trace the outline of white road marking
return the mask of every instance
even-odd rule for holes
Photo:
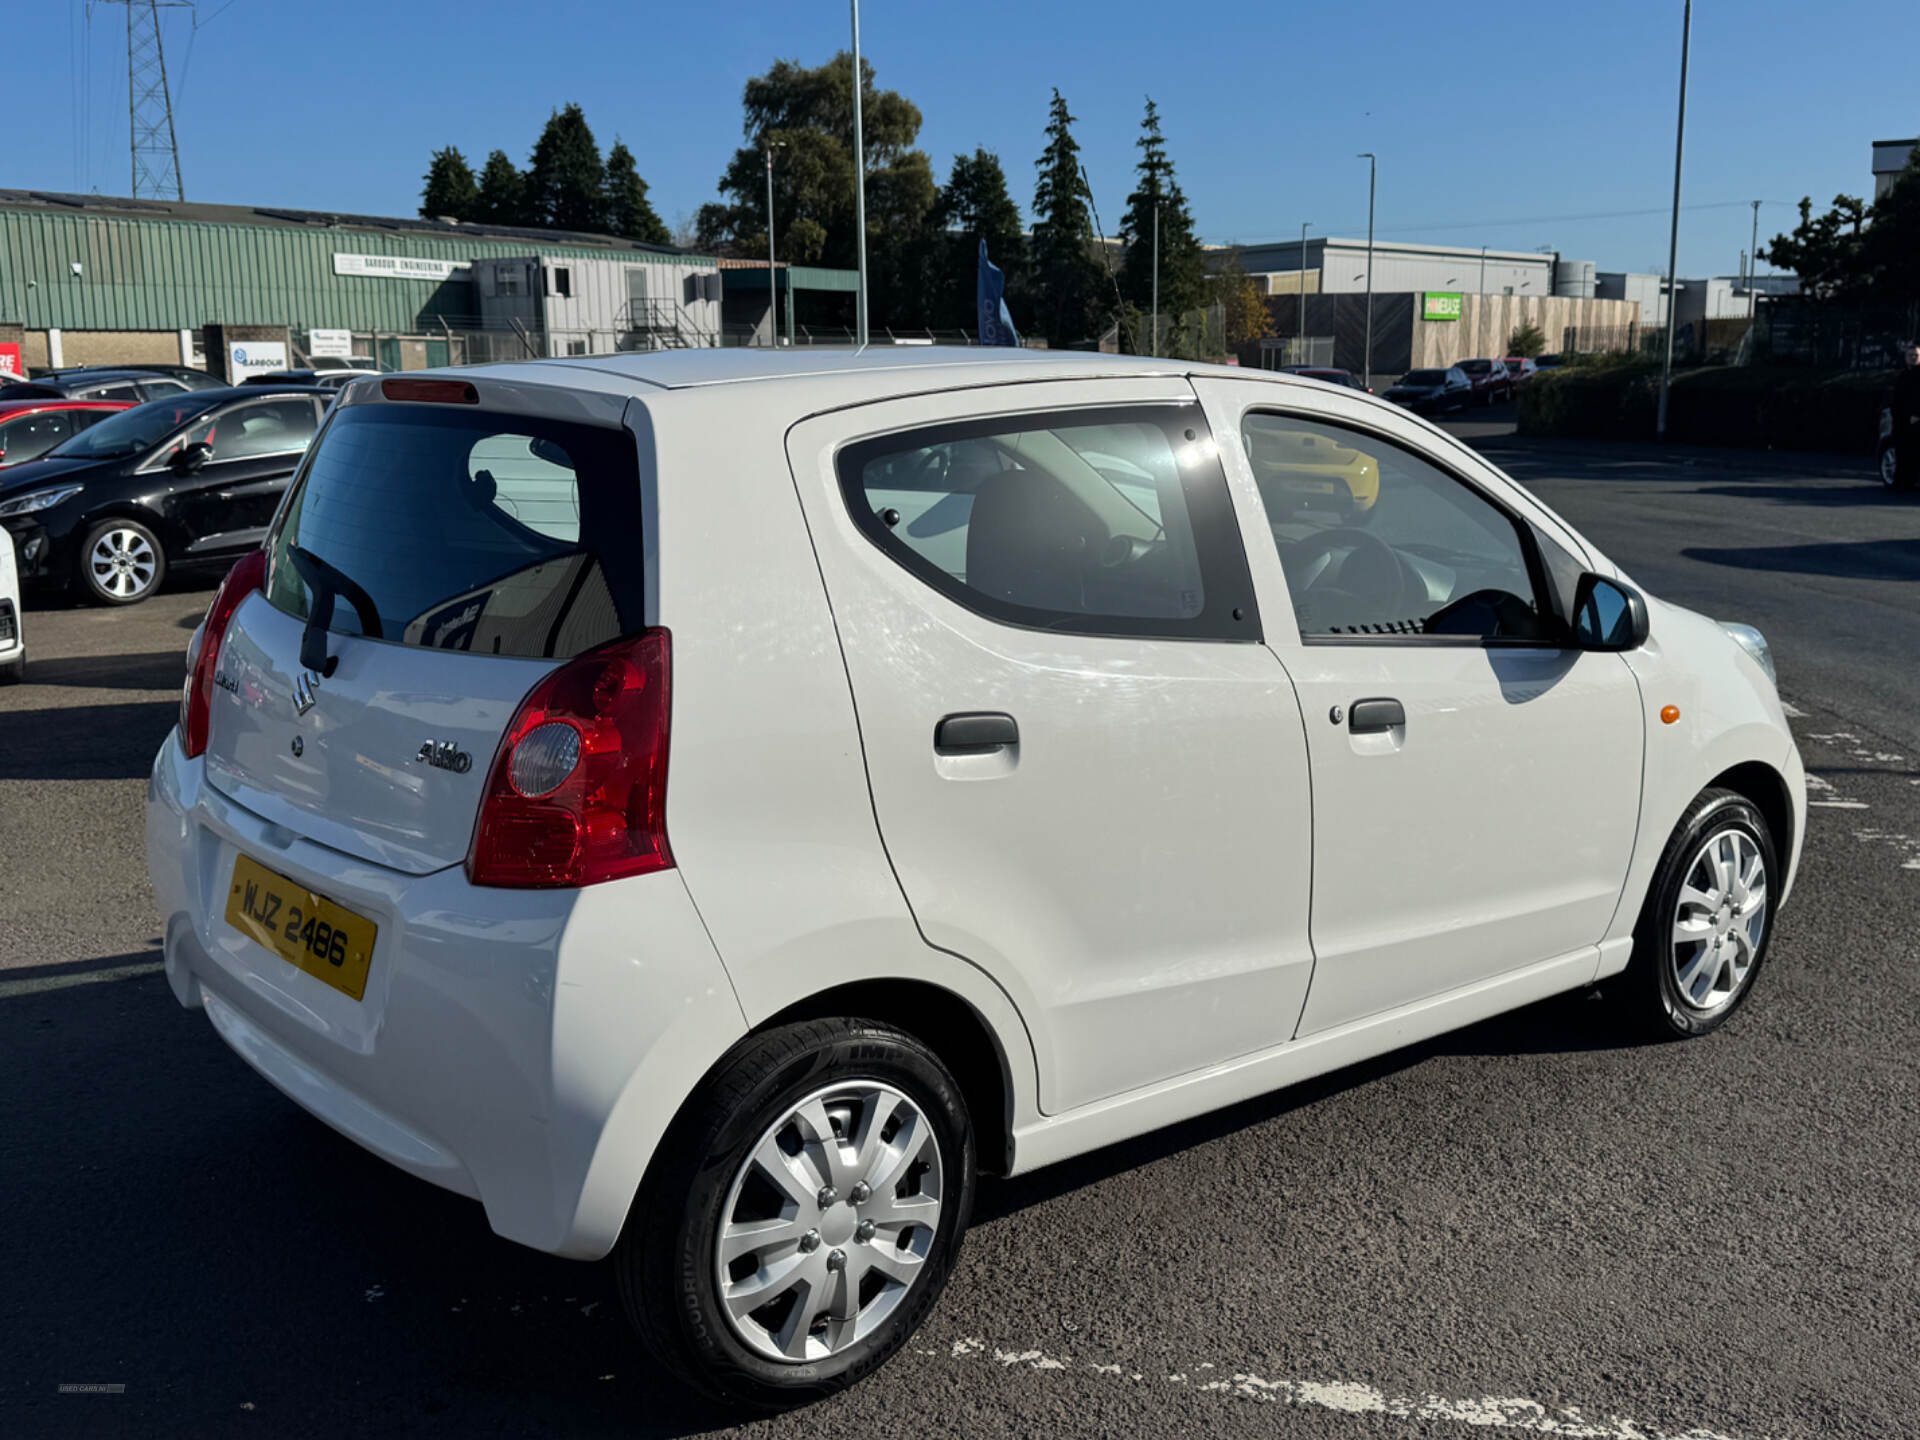
[[[1201,1380],[1182,1371],[1162,1376],[1162,1383],[1188,1386],[1224,1397],[1357,1414],[1374,1414],[1565,1437],[1569,1440],[1734,1440],[1722,1432],[1700,1427],[1668,1432],[1625,1417],[1592,1418],[1572,1406],[1554,1409],[1526,1397],[1447,1398],[1435,1395],[1395,1396],[1360,1382],[1272,1379],[1237,1370],[1227,1378]],[[988,1358],[1005,1368],[1080,1373],[1139,1382],[1144,1376],[1113,1363],[1077,1362],[1033,1349],[1011,1351],[988,1347],[983,1338],[969,1337],[953,1341],[949,1354],[952,1359]],[[1195,1370],[1214,1370],[1213,1362],[1201,1362]]]

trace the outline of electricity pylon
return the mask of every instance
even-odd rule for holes
[[[184,198],[158,9],[163,6],[191,8],[192,0],[104,0],[126,7],[132,196],[177,201]]]

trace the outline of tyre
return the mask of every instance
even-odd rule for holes
[[[1675,1039],[1698,1037],[1719,1028],[1748,998],[1761,970],[1771,939],[1773,896],[1781,875],[1775,842],[1764,816],[1747,798],[1730,790],[1710,789],[1696,799],[1681,819],[1658,863],[1635,934],[1633,954],[1626,972],[1604,986],[1627,1027],[1650,1038]]]
[[[135,604],[150,597],[158,588],[166,573],[166,558],[160,542],[148,528],[133,520],[113,519],[97,524],[87,534],[78,560],[78,575],[83,595],[97,603],[117,605]]]
[[[13,659],[4,663],[0,663],[0,685],[8,685],[19,684],[24,680],[26,671],[26,657],[23,653]]]
[[[1891,489],[1910,489],[1915,481],[1902,479],[1898,473],[1896,448],[1890,442],[1881,447],[1878,459],[1878,472],[1882,484]]]
[[[724,1403],[759,1409],[786,1408],[842,1390],[878,1367],[918,1328],[944,1288],[970,1213],[976,1176],[973,1133],[961,1091],[934,1053],[912,1036],[875,1021],[844,1019],[799,1022],[747,1038],[724,1059],[676,1119],[633,1206],[613,1260],[628,1317],[663,1368]]]

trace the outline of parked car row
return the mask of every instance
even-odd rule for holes
[[[93,399],[135,403],[196,390],[218,388],[226,383],[217,377],[191,367],[168,365],[134,365],[113,367],[94,366],[42,371],[29,379],[15,379],[0,385],[0,401],[23,399]]]
[[[24,463],[0,469],[0,526],[11,533],[23,582],[70,591],[98,603],[124,606],[150,597],[172,567],[225,566],[238,554],[256,548],[327,408],[339,393],[313,386],[261,384],[186,391],[139,405],[30,411],[24,415],[0,417],[0,437],[11,437],[16,424],[67,425],[71,433]],[[34,429],[24,443],[39,444],[46,433]]]
[[[1530,357],[1513,356],[1502,358],[1473,358],[1449,366],[1411,370],[1384,393],[1386,398],[1418,413],[1434,414],[1462,410],[1473,404],[1488,406],[1512,400],[1520,389],[1532,381],[1541,367]]]

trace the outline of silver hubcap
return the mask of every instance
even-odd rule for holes
[[[1729,828],[1710,837],[1697,852],[1683,883],[1672,927],[1671,964],[1682,1000],[1695,1011],[1714,1012],[1731,1003],[1747,982],[1764,936],[1768,909],[1767,871],[1759,847],[1745,831]]]
[[[1896,452],[1890,447],[1881,452],[1880,459],[1880,472],[1883,483],[1889,486],[1895,485],[1896,479]]]
[[[101,535],[90,552],[89,563],[94,582],[102,591],[118,598],[130,598],[146,591],[153,583],[157,568],[157,557],[153,548],[143,535],[130,529],[112,529]]]
[[[941,1215],[943,1171],[933,1127],[914,1100],[877,1081],[851,1081],[822,1089],[800,1101],[763,1134],[733,1180],[722,1214],[715,1258],[720,1299],[735,1333],[757,1353],[774,1360],[795,1363],[821,1360],[872,1334],[892,1313],[922,1273]]]

